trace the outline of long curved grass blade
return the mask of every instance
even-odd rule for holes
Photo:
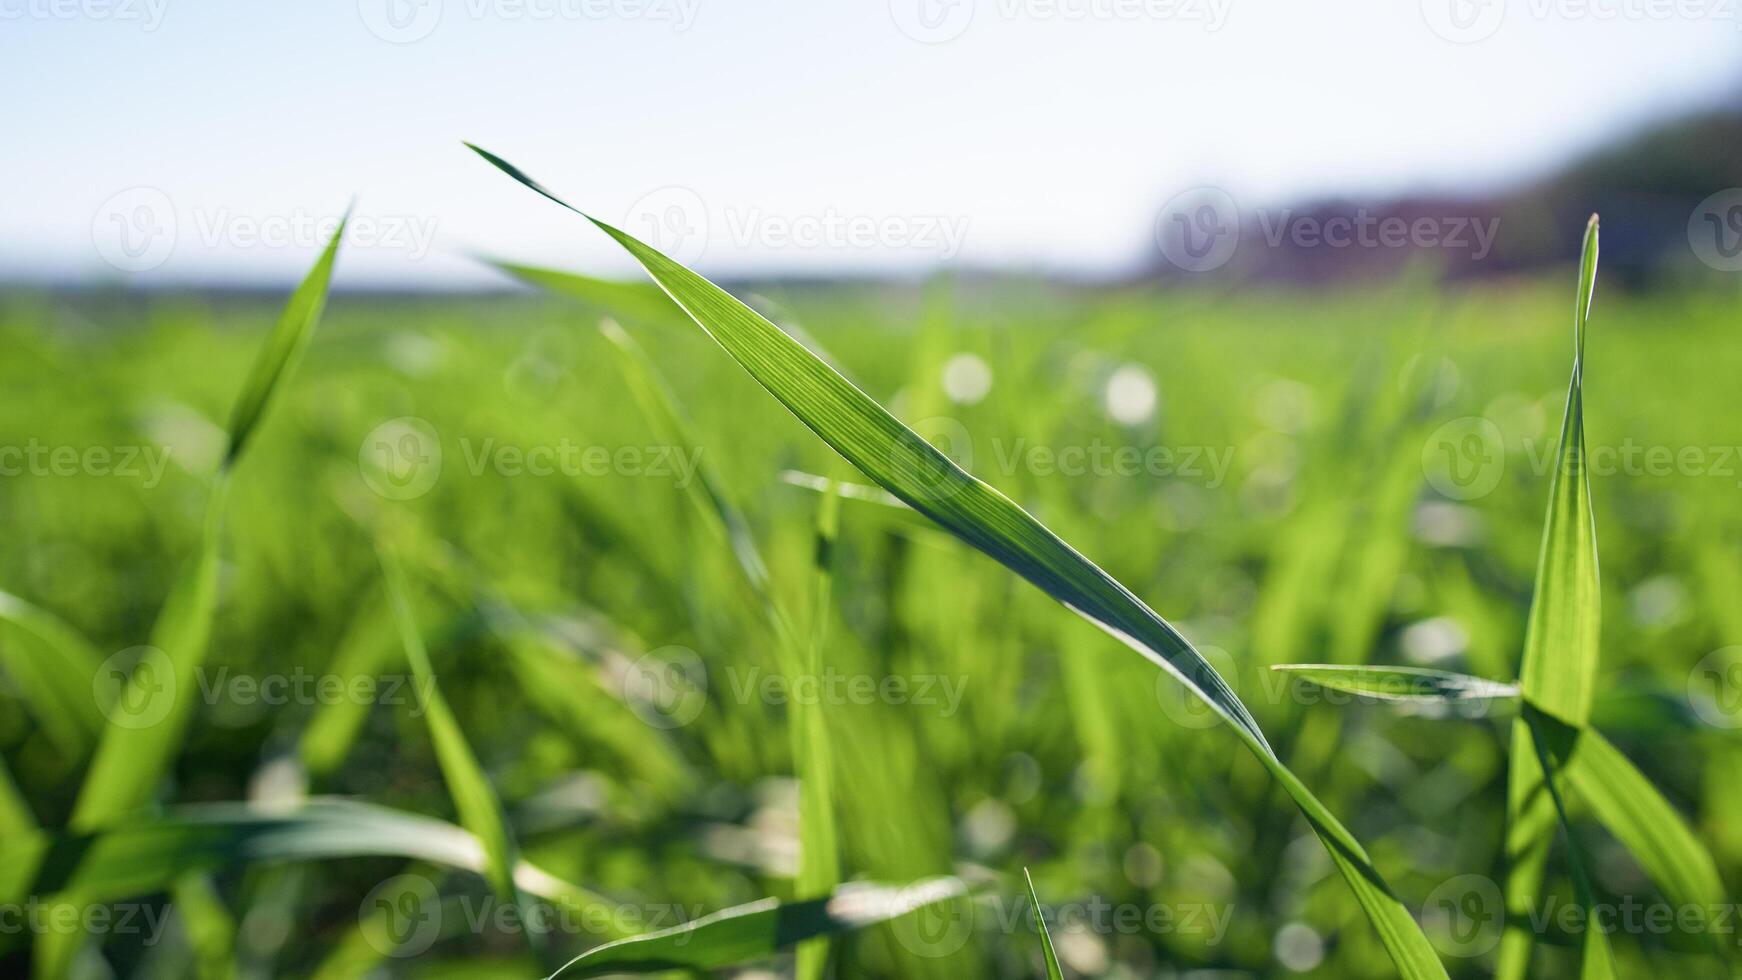
[[[197,804],[170,809],[159,816],[137,819],[98,833],[0,840],[0,865],[8,868],[6,896],[53,896],[58,900],[97,904],[165,890],[183,875],[254,862],[325,860],[371,856],[403,857],[483,874],[486,866],[484,847],[461,827],[436,819],[361,802],[315,799],[288,810],[267,810],[244,804]],[[611,907],[605,899],[559,879],[522,860],[514,868],[515,884],[526,892],[568,907]]]
[[[103,655],[79,631],[50,612],[9,593],[0,590],[0,622],[29,638],[29,644],[0,641],[0,664],[12,678],[45,734],[69,757],[80,758],[92,747],[104,720],[90,692]]]
[[[1576,798],[1590,808],[1601,823],[1637,858],[1650,876],[1675,904],[1714,906],[1727,900],[1714,860],[1683,818],[1622,753],[1593,728],[1587,727],[1578,734],[1576,748],[1562,771]]]
[[[1636,859],[1671,904],[1679,908],[1714,908],[1729,902],[1715,862],[1688,824],[1624,754],[1592,727],[1575,729],[1539,715],[1533,722],[1537,740],[1546,744],[1560,762],[1559,771],[1576,802],[1582,802]],[[1717,935],[1707,932],[1706,937],[1722,959],[1731,960],[1731,954]]]
[[[1063,980],[1061,968],[1039,901],[1029,870],[1025,866],[1024,876],[1035,917],[1040,938],[1049,980]]]
[[[552,980],[572,980],[616,974],[643,974],[674,970],[714,970],[765,958],[803,940],[850,932],[893,919],[933,903],[961,897],[967,891],[960,879],[942,878],[904,887],[864,883],[849,884],[835,891],[831,897],[783,903],[770,898],[726,909],[683,925],[599,946],[572,960],[552,975]]]
[[[793,338],[712,283],[627,234],[567,204],[507,162],[473,146],[488,161],[533,190],[586,218],[625,248],[694,321],[809,428],[875,482],[958,537],[1026,579],[1173,675],[1215,712],[1279,780],[1323,840],[1403,975],[1413,977],[1446,975],[1415,919],[1386,885],[1357,841],[1275,755],[1258,725],[1224,680],[1181,634],[1122,585],[997,490],[967,473]]]
[[[156,653],[123,680],[73,811],[71,827],[80,831],[96,829],[148,803],[182,742],[194,706],[195,672],[205,658],[217,596],[218,548],[229,483],[229,474],[269,406],[275,391],[293,371],[323,309],[345,224],[341,220],[316,263],[292,295],[283,314],[257,356],[231,414],[229,451],[213,485],[198,551],[181,573],[154,625],[149,643]],[[159,676],[166,665],[169,676]]]
[[[523,903],[512,874],[518,850],[491,784],[467,742],[462,728],[439,689],[412,606],[403,571],[387,547],[377,549],[386,593],[405,652],[424,703],[422,707],[438,762],[462,825],[481,842],[485,857],[484,875],[501,901],[517,907]],[[525,931],[530,939],[536,930]]]
[[[1516,698],[1520,692],[1517,686],[1476,677],[1428,668],[1326,664],[1286,664],[1272,666],[1272,670],[1284,672],[1321,687],[1383,701],[1410,702],[1442,702],[1472,700],[1503,700]]]

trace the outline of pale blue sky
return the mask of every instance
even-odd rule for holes
[[[1742,91],[1742,25],[1716,0],[1707,15],[1656,19],[1645,0],[1359,0],[1329,4],[1266,0],[336,0],[275,4],[208,0],[0,0],[0,132],[0,278],[290,281],[312,257],[317,229],[356,194],[364,224],[342,262],[340,283],[445,286],[492,281],[463,256],[477,250],[610,275],[629,269],[597,233],[493,172],[459,145],[466,138],[494,149],[606,219],[690,233],[663,243],[713,274],[915,271],[946,262],[1110,274],[1149,260],[1156,210],[1175,193],[1201,184],[1225,188],[1243,202],[1277,202],[1323,192],[1367,194],[1491,185],[1533,174],[1630,125]]]

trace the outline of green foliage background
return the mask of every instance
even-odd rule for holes
[[[1449,289],[1411,278],[1366,292],[1077,290],[1021,281],[764,288],[775,322],[803,327],[864,389],[925,435],[968,433],[951,455],[1038,516],[1208,649],[1290,766],[1348,825],[1410,908],[1463,873],[1502,880],[1508,714],[1450,723],[1378,705],[1336,706],[1265,668],[1292,661],[1424,664],[1502,680],[1516,677],[1570,355],[1565,275]],[[624,904],[677,903],[698,913],[791,891],[797,808],[785,706],[740,692],[784,666],[766,617],[684,489],[662,474],[512,475],[471,461],[492,446],[654,447],[661,438],[638,409],[592,307],[553,296],[412,298],[340,294],[232,482],[208,675],[408,674],[386,611],[370,528],[404,544],[435,674],[529,861]],[[1032,869],[1041,903],[1230,907],[1226,937],[1175,930],[1052,931],[1068,973],[1287,975],[1274,941],[1285,924],[1307,925],[1326,946],[1315,976],[1390,976],[1392,965],[1300,815],[1254,760],[1158,671],[988,560],[886,508],[847,499],[842,508],[826,665],[846,675],[944,678],[964,692],[958,708],[910,703],[829,704],[842,874],[896,883],[946,873],[985,874],[1007,908],[1027,902],[1020,870]],[[1742,642],[1742,414],[1736,413],[1735,291],[1601,289],[1587,351],[1585,422],[1603,577],[1602,671],[1593,720],[1699,828],[1733,894],[1742,873],[1742,739],[1688,708],[1690,674],[1708,653]],[[0,477],[0,588],[63,617],[106,655],[144,643],[172,580],[196,546],[229,405],[282,296],[11,292],[0,298],[0,445],[169,447],[164,480],[92,475]],[[300,768],[310,789],[456,820],[422,717],[391,705],[245,704],[220,696],[199,703],[166,802],[241,800]],[[673,317],[621,312],[688,409],[700,452],[749,519],[780,598],[807,609],[817,494],[782,481],[781,472],[839,473],[829,451],[694,329]],[[238,920],[279,921],[284,937],[239,931],[236,969],[252,975],[309,975],[356,930],[362,897],[406,863],[375,858],[220,870],[215,894]],[[839,976],[1044,976],[1037,933],[980,916],[980,929],[949,956],[921,956],[894,926],[841,940],[833,966]],[[0,755],[38,823],[65,825],[89,755],[55,736],[8,673],[0,678]],[[1504,472],[1490,494],[1457,501],[1433,488],[1423,461],[1440,426],[1472,415],[1492,420],[1505,440]],[[428,493],[402,502],[372,492],[358,458],[381,423],[410,415],[438,433],[443,469]],[[1063,474],[1011,461],[1032,449],[1097,446],[1232,454],[1227,474]],[[706,703],[689,724],[656,726],[623,681],[625,663],[674,647],[693,651],[708,674]],[[421,958],[372,962],[388,975],[535,971],[519,936],[489,929],[444,937]],[[1572,802],[1599,896],[1655,896],[1639,869]],[[1616,940],[1619,974],[1719,975],[1672,935]],[[1144,367],[1159,393],[1153,418],[1124,426],[1106,412],[1107,380],[1124,365]],[[125,974],[184,976],[176,941],[148,949],[115,936],[102,951]],[[971,406],[953,403],[941,384],[945,362],[965,351],[991,365],[991,391]],[[1545,976],[1571,970],[1577,942],[1547,937],[1536,955]],[[491,628],[490,610],[510,609],[538,627],[519,641]],[[1638,465],[1604,473],[1596,448],[1642,446]],[[486,896],[483,878],[458,872],[440,879],[444,895]],[[0,968],[27,963],[30,936],[0,936]],[[1701,451],[1703,464],[1656,466],[1643,447]],[[1453,976],[1486,976],[1490,954],[1443,958]],[[1573,891],[1557,855],[1549,888],[1568,902]],[[609,937],[552,936],[566,955]]]

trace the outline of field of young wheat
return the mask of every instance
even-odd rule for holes
[[[603,976],[638,973],[751,977],[1732,976],[1741,960],[1742,818],[1742,428],[1734,291],[1606,285],[1593,220],[1581,269],[1453,287],[1415,276],[1352,290],[1067,287],[1024,279],[720,289],[620,231],[574,215],[575,236],[609,234],[647,269],[651,284],[505,265],[531,291],[445,299],[327,291],[342,233],[294,294],[0,293],[0,763],[0,970],[39,977]]]

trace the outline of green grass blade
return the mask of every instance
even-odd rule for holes
[[[1039,901],[1031,875],[1025,866],[1024,875],[1042,945],[1043,953],[1049,980],[1063,980],[1062,972]]]
[[[360,802],[316,799],[287,810],[268,810],[241,804],[202,804],[179,807],[93,834],[76,834],[47,839],[7,838],[0,841],[0,865],[8,869],[6,896],[73,896],[85,903],[111,902],[168,889],[184,874],[228,868],[242,863],[323,860],[365,857],[404,857],[480,873],[485,872],[485,851],[478,839],[461,828],[433,818]],[[515,867],[515,884],[524,891],[567,907],[615,908],[605,900],[521,860]]]
[[[0,620],[16,634],[23,634],[31,642],[24,644],[0,641],[0,664],[11,677],[46,735],[69,757],[81,758],[94,743],[104,719],[90,692],[103,655],[79,631],[51,613],[16,596],[0,591]]]
[[[1325,664],[1285,664],[1271,668],[1321,687],[1378,700],[1402,702],[1443,702],[1473,700],[1502,700],[1516,698],[1519,693],[1517,686],[1466,675],[1427,668]]]
[[[1569,725],[1581,726],[1588,720],[1599,657],[1600,597],[1594,525],[1585,460],[1582,389],[1585,338],[1597,271],[1599,226],[1594,214],[1585,230],[1574,310],[1575,345],[1574,362],[1540,551],[1520,673],[1522,700]],[[1506,904],[1509,912],[1500,954],[1498,980],[1518,980],[1527,975],[1533,938],[1512,914],[1530,908],[1537,900],[1555,819],[1536,753],[1529,750],[1531,734],[1522,720],[1514,725],[1508,784]]]
[[[293,293],[278,321],[257,356],[234,404],[228,426],[229,444],[225,460],[225,467],[233,466],[264,417],[271,401],[286,379],[293,374],[323,312],[339,246],[350,214],[347,210],[313,267]]]
[[[781,481],[789,485],[822,493],[832,492],[844,499],[875,503],[899,510],[911,510],[905,503],[880,487],[834,480],[826,477],[794,470],[785,470],[780,475]]]
[[[229,449],[224,466],[214,481],[198,552],[181,573],[154,625],[149,645],[162,653],[144,669],[135,669],[113,705],[73,811],[71,827],[81,832],[98,828],[148,804],[180,746],[192,715],[197,669],[206,656],[217,595],[218,548],[229,483],[229,473],[267,409],[275,391],[291,373],[321,314],[344,227],[341,221],[315,265],[294,292],[284,312],[256,359],[232,412]],[[158,667],[166,665],[169,677],[158,676]]]
[[[395,657],[400,643],[394,618],[383,596],[372,592],[360,605],[338,643],[327,672],[343,681],[347,687],[374,679]],[[311,776],[317,780],[330,776],[341,767],[357,740],[372,706],[366,699],[342,698],[318,705],[299,737],[298,756]]]
[[[709,530],[728,545],[744,579],[762,603],[792,676],[822,677],[822,657],[831,593],[833,543],[838,527],[839,495],[826,491],[818,511],[812,593],[812,628],[808,643],[800,640],[772,591],[766,565],[751,535],[747,520],[727,496],[709,464],[698,458],[691,497]],[[833,804],[833,758],[822,705],[793,704],[788,723],[795,771],[800,787],[800,859],[795,891],[802,895],[829,895],[841,880]],[[680,400],[645,351],[617,323],[606,319],[599,328],[619,357],[622,372],[641,411],[655,429],[656,435],[668,445],[701,446]],[[797,980],[820,980],[826,970],[830,949],[826,935],[799,944],[796,951]],[[671,312],[677,312],[661,294],[660,299]]]
[[[413,609],[402,569],[389,550],[381,547],[378,551],[388,601],[421,697],[424,716],[442,774],[463,827],[480,840],[485,854],[485,877],[502,902],[518,905],[520,899],[512,875],[518,852],[493,788],[467,742],[464,732],[440,691]]]
[[[1575,356],[1542,541],[1520,675],[1523,696],[1540,710],[1576,727],[1587,723],[1594,694],[1599,652],[1600,596],[1594,522],[1585,456],[1582,387],[1585,338],[1598,260],[1598,221],[1594,214],[1586,229],[1574,312]]]
[[[1504,903],[1506,911],[1496,971],[1497,980],[1522,980],[1528,975],[1535,938],[1529,926],[1541,892],[1556,821],[1555,808],[1545,785],[1543,771],[1534,747],[1534,737],[1523,716],[1512,720],[1508,768],[1508,805],[1504,851],[1505,862]]]
[[[377,902],[360,912],[356,923],[349,926],[342,937],[328,945],[325,955],[310,975],[308,980],[351,980],[355,978],[374,976],[388,955],[382,948],[393,949],[382,940],[393,935],[393,918],[396,913],[393,903]],[[445,870],[425,863],[414,863],[406,866],[405,874],[417,876],[429,882],[438,893],[446,876]]]
[[[893,919],[933,903],[961,897],[966,891],[959,879],[945,878],[905,887],[858,883],[841,887],[831,897],[782,903],[770,898],[726,909],[680,926],[603,945],[578,956],[553,974],[552,980],[572,980],[616,974],[642,974],[676,970],[716,970],[764,958],[803,940],[849,932]]]
[[[666,445],[696,447],[701,445],[675,394],[641,347],[616,322],[604,321],[599,328],[618,354],[623,374],[641,410]],[[698,454],[691,494],[705,522],[728,544],[747,581],[765,603],[770,601],[767,569],[750,533],[748,523],[726,495],[710,464]]]
[[[1400,970],[1408,977],[1446,975],[1412,915],[1386,886],[1362,848],[1334,816],[1277,758],[1254,719],[1224,680],[1176,630],[1127,589],[998,491],[970,475],[799,343],[714,284],[616,228],[574,209],[510,164],[474,146],[490,162],[541,195],[582,215],[628,250],[687,314],[775,397],[829,445],[878,484],[950,532],[1023,577],[1173,675],[1220,716],[1281,783],[1319,833]]]
[[[1729,902],[1714,860],[1684,819],[1651,784],[1626,756],[1592,727],[1576,730],[1539,718],[1536,730],[1563,761],[1559,769],[1575,800],[1583,803],[1636,859],[1674,907],[1716,908]],[[1726,961],[1731,958],[1715,934],[1706,933]]]
[[[33,812],[13,779],[2,758],[0,758],[0,838],[21,838],[35,833],[39,828]]]
[[[650,284],[641,282],[620,282],[594,278],[570,272],[525,265],[483,257],[483,262],[525,283],[580,300],[585,304],[600,311],[635,322],[676,325],[684,322],[683,314],[662,291]]]
[[[1565,802],[1558,786],[1561,776],[1544,729],[1544,718],[1533,708],[1527,708],[1523,715],[1549,795],[1567,844],[1569,869],[1577,899],[1585,911],[1585,925],[1582,944],[1581,980],[1614,980],[1616,971],[1613,955],[1605,929],[1601,927],[1596,912],[1594,893],[1586,869],[1590,863],[1575,838]]]
[[[110,718],[83,783],[69,824],[74,831],[94,830],[147,805],[178,750],[196,702],[196,671],[206,655],[217,598],[218,539],[229,480],[221,474],[214,486],[197,555],[181,572],[154,624],[148,645],[152,650],[120,684],[120,693],[108,710]]]
[[[794,765],[800,784],[800,858],[795,890],[798,895],[821,895],[833,893],[841,876],[834,804],[834,755],[824,704],[814,702],[792,704],[788,724],[793,746]],[[838,532],[840,497],[832,491],[823,493],[816,520],[810,632],[802,676],[824,677],[824,659],[832,599],[833,559]],[[820,980],[825,975],[830,949],[828,938],[824,936],[798,944],[796,980]]]
[[[197,980],[234,980],[238,973],[235,953],[237,923],[223,902],[209,878],[201,874],[189,874],[178,879],[172,888],[171,895],[193,954],[193,963]]]

